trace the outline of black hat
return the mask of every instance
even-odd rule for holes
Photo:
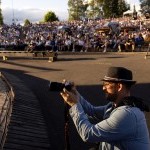
[[[128,83],[135,84],[136,82],[137,81],[133,81],[132,78],[132,71],[129,70],[123,67],[110,67],[108,70],[107,75],[105,75],[105,76],[102,80],[102,81],[115,82],[119,82]]]

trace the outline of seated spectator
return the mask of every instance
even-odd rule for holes
[[[129,51],[131,48],[132,52],[135,50],[135,35],[129,35],[129,36],[126,42],[125,43],[125,47],[126,51]]]
[[[109,45],[109,39],[106,38],[104,42],[104,45],[100,46],[105,49],[103,51],[105,54],[105,51],[106,53]]]
[[[144,43],[144,39],[141,33],[138,35],[139,36],[135,38],[135,43],[138,49],[138,51],[141,51],[141,49]]]
[[[65,51],[71,51],[71,47],[72,43],[71,39],[68,37],[65,39]]]
[[[45,45],[45,50],[49,50],[48,51],[52,49],[51,46],[51,42],[49,38],[47,38]]]
[[[121,52],[125,50],[125,44],[126,40],[124,39],[120,39],[122,40],[118,41],[118,51]]]

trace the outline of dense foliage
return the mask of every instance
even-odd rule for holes
[[[124,14],[122,13],[130,9],[129,5],[128,5],[125,0],[87,0],[89,1],[81,0],[69,0],[68,3],[69,10],[68,8],[69,14],[69,19],[72,20],[78,20],[84,18],[88,18],[93,19],[103,17],[107,18],[112,17],[120,17]]]
[[[141,11],[145,16],[146,19],[149,19],[150,17],[150,0],[140,0],[141,4]]]
[[[0,25],[3,25],[3,18],[1,8],[0,11]]]
[[[49,22],[58,21],[59,20],[55,13],[51,11],[50,11],[46,13],[44,17],[44,22]]]
[[[31,24],[29,20],[27,19],[25,19],[24,24],[24,26],[27,26]]]
[[[143,12],[145,12],[149,11],[150,13],[150,0],[140,0],[141,4],[141,8]]]

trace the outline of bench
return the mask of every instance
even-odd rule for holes
[[[56,52],[50,51],[35,51],[31,52],[25,51],[14,51],[0,50],[0,56],[2,56],[3,61],[5,61],[9,58],[7,57],[30,57],[34,59],[35,58],[48,58],[48,62],[52,62],[57,60],[57,58],[58,54]]]

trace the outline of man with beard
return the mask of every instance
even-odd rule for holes
[[[77,130],[83,141],[88,142],[99,143],[98,149],[101,150],[134,150],[132,149],[139,150],[150,150],[150,146],[149,133],[146,122],[145,116],[143,111],[149,111],[149,108],[145,105],[141,99],[130,95],[130,88],[137,82],[132,80],[132,72],[124,67],[110,67],[108,70],[107,75],[102,79],[103,83],[103,90],[109,103],[107,105],[95,107],[85,100],[79,93],[73,83],[71,84],[73,85],[71,91],[68,91],[64,88],[63,92],[60,93],[66,103],[67,103],[72,107],[68,110],[73,120]],[[95,124],[91,123],[88,117],[99,120]]]

